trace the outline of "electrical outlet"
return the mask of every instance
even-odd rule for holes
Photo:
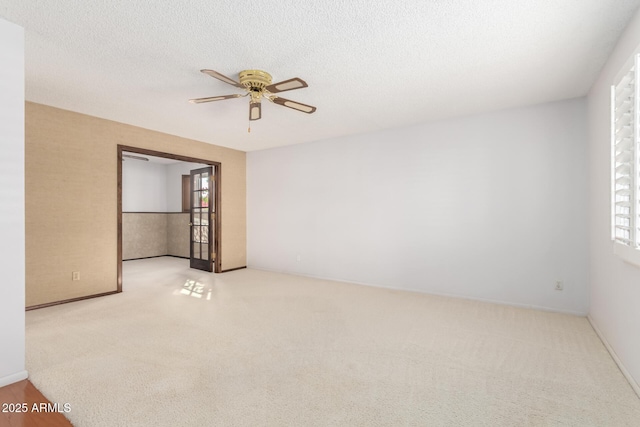
[[[75,281],[79,281],[80,279],[80,272],[79,272],[75,271],[77,272],[72,272],[72,280]]]
[[[296,259],[298,263],[299,262],[301,261],[301,256],[302,255],[298,254]]]
[[[555,290],[562,291],[564,286],[562,281],[558,280],[555,284]]]

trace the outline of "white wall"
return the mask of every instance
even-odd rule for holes
[[[25,360],[25,237],[24,140],[24,33],[22,28],[0,19],[0,187],[0,254],[0,269],[2,276],[0,287],[0,387],[26,378]]]
[[[167,206],[168,212],[182,212],[182,175],[189,175],[190,171],[194,169],[204,168],[210,166],[201,164],[184,162],[179,162],[177,163],[167,165],[166,174],[167,202]]]
[[[583,314],[588,310],[587,245],[587,162],[585,100],[580,99],[417,126],[248,153],[247,164],[248,265],[252,268],[275,270],[397,288],[483,299]],[[564,280],[564,291],[555,291],[555,280]]]
[[[605,341],[609,344],[623,366],[635,382],[636,391],[640,394],[640,302],[640,268],[624,263],[614,255],[610,238],[610,88],[615,76],[628,58],[640,43],[640,14],[636,13],[590,92],[588,98],[588,120],[590,167],[589,173],[590,203],[590,262],[591,300],[590,317],[593,324],[597,327]]]
[[[131,159],[125,159],[122,170],[123,188],[122,200],[123,212],[182,212],[182,175],[188,175],[191,170],[205,167],[209,165],[185,162],[166,164],[154,163]]]
[[[123,212],[167,212],[167,165],[142,161],[133,159],[125,159],[122,166],[122,208]]]

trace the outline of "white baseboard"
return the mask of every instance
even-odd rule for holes
[[[28,378],[28,374],[26,370],[25,370],[6,376],[0,378],[0,387],[3,387]]]
[[[640,399],[640,387],[638,384],[628,371],[624,365],[615,352],[599,329],[590,315],[586,316],[592,327],[619,368],[622,373],[629,383],[632,388]]]
[[[549,312],[567,314],[582,317],[586,317],[588,313],[585,311],[575,311],[528,304],[469,296],[447,293],[435,292],[412,288],[395,287],[361,282],[306,274],[295,272],[278,270],[257,266],[252,266],[248,265],[247,268],[278,273],[324,280],[361,285],[366,286],[384,289],[412,292],[423,294],[476,301],[515,307],[531,309]]]

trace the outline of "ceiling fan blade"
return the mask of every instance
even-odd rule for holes
[[[267,88],[264,89],[272,93],[277,93],[297,89],[301,88],[308,87],[307,83],[301,79],[296,77],[296,78],[289,79],[281,82],[275,83],[265,87]]]
[[[244,89],[246,87],[232,79],[227,77],[216,71],[207,69],[202,69],[201,72],[206,74],[219,80],[231,85]]]
[[[284,98],[279,97],[275,97],[273,100],[274,103],[303,112],[310,114],[316,111],[316,107],[289,100]]]
[[[222,100],[236,98],[242,97],[247,95],[234,94],[232,95],[219,96],[200,98],[194,99],[190,99],[189,102],[198,104],[199,103],[203,103]]]
[[[259,120],[261,117],[261,103],[259,102],[252,102],[254,103],[250,103],[250,109],[249,120],[253,121],[255,120]]]

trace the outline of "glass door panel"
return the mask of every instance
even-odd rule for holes
[[[190,174],[190,204],[191,208],[190,219],[191,232],[190,251],[190,267],[207,271],[212,271],[213,264],[212,251],[212,231],[210,227],[210,221],[212,209],[212,203],[210,203],[210,186],[212,178],[212,167],[192,170]]]

